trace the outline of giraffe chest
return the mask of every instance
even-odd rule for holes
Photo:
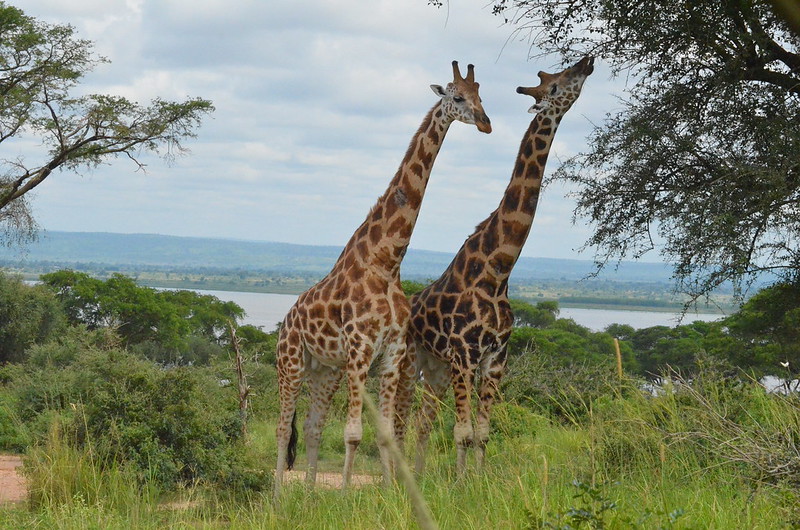
[[[345,289],[330,289],[323,284],[306,292],[299,298],[294,311],[295,317],[289,324],[299,331],[306,353],[323,364],[340,367],[344,366],[356,356],[363,357],[363,361],[370,362],[372,357],[391,344],[397,344],[403,336],[410,311],[408,303],[398,285],[393,287],[369,277]]]

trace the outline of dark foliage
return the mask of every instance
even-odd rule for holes
[[[35,344],[44,342],[58,335],[65,328],[66,320],[60,305],[52,293],[40,286],[30,286],[23,283],[21,279],[9,276],[0,272],[0,364],[7,362],[18,362],[24,360],[25,351]]]
[[[615,73],[628,76],[628,96],[621,111],[612,115],[591,134],[588,150],[569,160],[556,175],[578,185],[576,216],[588,219],[594,230],[586,245],[595,249],[599,265],[657,250],[673,267],[679,289],[698,299],[730,281],[741,291],[759,276],[796,281],[800,267],[800,70],[800,34],[791,31],[782,17],[775,15],[773,4],[764,0],[683,1],[627,0],[612,2],[597,0],[494,0],[493,10],[531,39],[533,49],[562,54],[566,61],[589,52],[607,62]]]

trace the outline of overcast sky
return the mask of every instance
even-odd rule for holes
[[[411,243],[412,248],[453,252],[498,203],[510,177],[519,144],[532,116],[526,112],[534,100],[515,93],[517,85],[538,85],[537,71],[560,71],[559,57],[529,60],[529,43],[509,38],[514,30],[492,14],[483,2],[450,0],[449,9],[429,7],[426,0],[309,0],[301,2],[266,0],[9,0],[28,14],[44,21],[73,24],[79,37],[95,41],[96,51],[111,61],[96,68],[80,86],[84,92],[118,94],[144,104],[156,97],[173,100],[200,97],[212,100],[217,110],[203,122],[196,139],[185,142],[191,153],[169,165],[158,159],[149,160],[146,174],[125,158],[81,176],[59,171],[40,186],[32,202],[39,224],[47,230],[149,233],[343,246],[390,181],[425,114],[438,100],[428,86],[451,81],[451,60],[474,64],[485,110],[492,120],[493,132],[488,136],[463,123],[453,123],[434,167]],[[523,256],[592,259],[592,252],[576,252],[590,233],[584,221],[572,224],[573,199],[556,183],[545,190]],[[601,123],[606,113],[618,107],[622,87],[600,63],[558,131],[545,175],[546,179],[563,159],[584,149],[593,123]]]

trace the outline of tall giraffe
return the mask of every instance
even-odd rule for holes
[[[585,80],[593,72],[593,58],[586,57],[573,66],[557,74],[539,73],[541,84],[533,88],[517,87],[517,93],[533,96],[537,101],[528,112],[536,114],[522,140],[510,182],[498,208],[485,219],[467,239],[441,277],[411,299],[412,313],[408,336],[407,368],[414,364],[421,370],[426,390],[419,418],[416,469],[419,474],[423,471],[426,445],[441,398],[449,384],[453,385],[456,411],[454,434],[457,450],[457,471],[465,470],[467,447],[477,442],[478,467],[482,466],[489,433],[489,415],[505,367],[507,342],[512,330],[513,317],[507,295],[508,279],[530,231],[539,197],[545,165],[557,127],[580,93]],[[402,369],[403,378],[398,389],[395,431],[401,440],[410,403],[415,370]],[[475,375],[480,375],[479,404],[474,430],[471,417],[471,394]]]
[[[482,106],[473,66],[469,64],[466,78],[461,76],[457,62],[452,61],[454,80],[445,87],[430,85],[440,99],[427,114],[412,140],[397,172],[388,187],[346,245],[330,273],[317,284],[300,296],[283,321],[277,347],[277,365],[280,399],[280,414],[276,431],[278,451],[274,494],[279,496],[284,470],[293,466],[297,438],[295,423],[296,403],[303,381],[307,381],[311,397],[309,413],[304,425],[308,466],[306,482],[315,483],[321,432],[332,397],[346,372],[349,386],[348,414],[344,433],[346,452],[343,475],[344,486],[349,484],[355,452],[362,437],[362,393],[368,370],[375,355],[384,352],[379,409],[387,430],[391,433],[395,394],[399,378],[399,362],[405,355],[405,335],[411,308],[401,288],[399,270],[415,224],[432,167],[450,125],[454,121],[475,124],[480,132],[491,133],[491,124]],[[378,439],[385,480],[391,480],[392,466],[385,440]]]

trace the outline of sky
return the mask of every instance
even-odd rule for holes
[[[522,136],[533,116],[527,112],[534,100],[515,92],[516,87],[538,85],[537,71],[561,71],[560,57],[528,58],[536,52],[525,39],[514,38],[513,28],[492,15],[486,2],[452,0],[440,9],[428,5],[427,0],[309,0],[302,2],[267,0],[7,0],[27,14],[51,23],[68,23],[76,28],[78,37],[94,41],[96,52],[112,61],[98,66],[79,86],[81,92],[120,95],[145,105],[155,97],[179,101],[198,96],[212,101],[216,109],[185,144],[191,153],[170,163],[149,156],[145,173],[124,157],[81,175],[58,171],[37,189],[31,205],[46,238],[46,230],[158,234],[343,246],[391,180],[426,112],[439,100],[428,87],[452,81],[451,60],[474,64],[484,106],[494,130],[487,136],[470,124],[453,123],[436,160],[411,242],[411,248],[455,252],[478,223],[496,208],[507,185]],[[558,129],[545,173],[545,181],[561,161],[585,149],[593,127],[620,106],[624,87],[601,62]],[[545,187],[523,256],[592,259],[592,250],[577,252],[591,233],[586,220],[571,221],[575,202],[561,183]],[[43,163],[43,150],[19,152],[31,166]]]

